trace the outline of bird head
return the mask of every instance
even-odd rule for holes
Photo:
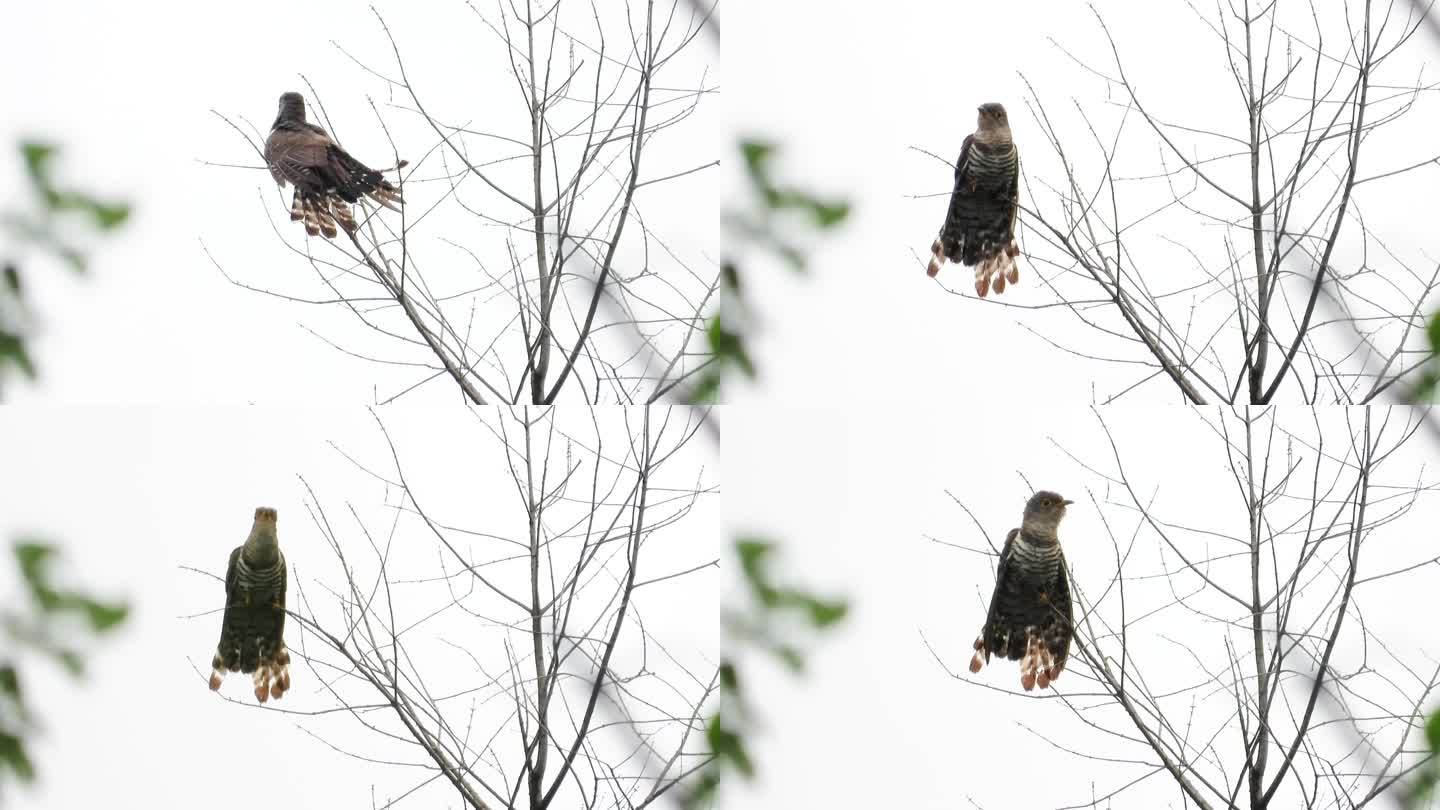
[[[306,119],[304,98],[299,92],[287,92],[280,95],[276,124],[285,121],[304,123]]]
[[[987,103],[978,106],[978,120],[977,127],[982,133],[986,133],[1003,131],[1008,133],[1009,129],[1007,114],[1002,104],[996,103]]]
[[[1026,504],[1024,514],[1024,526],[1028,530],[1043,534],[1052,534],[1065,514],[1066,507],[1074,502],[1066,499],[1057,493],[1041,490],[1032,495]]]
[[[254,523],[244,545],[244,556],[252,565],[267,564],[274,560],[278,552],[278,541],[276,528],[277,512],[274,508],[264,507],[257,507],[254,514]]]

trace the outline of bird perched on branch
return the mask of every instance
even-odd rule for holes
[[[308,235],[337,236],[336,223],[347,232],[354,232],[356,225],[349,204],[366,197],[391,210],[399,211],[398,205],[403,203],[399,190],[376,171],[359,162],[333,141],[323,128],[306,121],[305,102],[300,93],[288,92],[280,96],[278,116],[266,141],[264,155],[273,177],[282,188],[289,182],[295,186],[290,215],[292,221],[303,221]],[[400,161],[396,168],[406,166],[406,161]]]
[[[1020,252],[1014,241],[1014,229],[1018,205],[1018,152],[1013,142],[1005,110],[1000,103],[987,103],[978,107],[978,130],[964,139],[955,170],[955,183],[946,217],[939,236],[932,245],[932,258],[926,272],[933,278],[946,258],[975,268],[975,290],[983,298],[992,290],[999,295],[1008,283],[1017,283],[1019,275],[1014,259]]]
[[[1071,502],[1050,491],[1036,492],[1026,503],[1021,527],[1009,531],[996,569],[996,585],[981,635],[974,643],[975,654],[970,663],[970,672],[977,673],[992,655],[1020,662],[1022,687],[1028,692],[1038,685],[1042,690],[1059,676],[1065,665],[1073,632],[1072,605],[1065,560],[1056,529]]]
[[[246,541],[231,552],[225,579],[226,603],[218,648],[212,661],[211,690],[218,690],[227,670],[253,674],[255,696],[261,704],[271,697],[278,699],[290,688],[289,657],[283,638],[287,576],[285,557],[279,548],[276,529],[277,513],[274,508],[260,507],[255,510],[253,527]]]

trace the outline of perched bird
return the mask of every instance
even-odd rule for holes
[[[978,107],[978,130],[964,139],[955,170],[955,183],[946,217],[939,236],[932,245],[932,258],[926,272],[934,278],[945,258],[975,267],[975,290],[983,298],[991,289],[999,295],[1008,283],[1017,283],[1019,275],[1014,259],[1020,252],[1014,241],[1014,228],[1018,205],[1018,152],[1013,142],[1004,106],[988,102]]]
[[[336,223],[350,233],[357,227],[349,206],[365,196],[390,209],[398,211],[397,204],[403,203],[399,190],[376,171],[359,162],[333,141],[323,128],[306,121],[305,102],[300,93],[288,92],[280,96],[278,116],[266,141],[264,155],[273,177],[282,188],[289,182],[295,186],[290,215],[292,221],[303,221],[307,232],[311,237],[323,233],[327,239],[337,236]]]
[[[1036,492],[1026,503],[1021,527],[1009,531],[997,565],[995,588],[981,635],[974,643],[975,654],[970,663],[970,672],[977,673],[992,654],[1011,660],[1020,660],[1021,684],[1027,692],[1037,685],[1042,689],[1058,678],[1065,665],[1073,632],[1072,606],[1065,559],[1057,535],[1057,527],[1071,501],[1049,491]]]
[[[246,541],[231,552],[225,579],[226,603],[218,648],[212,661],[211,690],[218,690],[226,671],[253,673],[255,696],[261,704],[271,697],[278,699],[290,688],[289,657],[283,638],[287,576],[285,557],[279,548],[276,530],[277,512],[274,508],[260,507],[255,510],[253,527]]]

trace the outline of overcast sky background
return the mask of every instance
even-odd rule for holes
[[[340,50],[382,74],[394,74],[395,56],[369,4],[337,1],[299,4],[269,0],[223,10],[167,0],[123,7],[86,0],[7,6],[3,25],[16,36],[0,58],[0,70],[19,79],[0,86],[0,143],[8,151],[22,136],[55,140],[64,150],[57,167],[61,184],[134,203],[134,217],[118,236],[94,251],[92,275],[80,280],[37,258],[26,276],[45,332],[33,347],[47,384],[39,390],[7,385],[7,399],[17,402],[376,402],[407,388],[429,373],[352,357],[325,342],[392,362],[424,360],[429,353],[376,335],[344,307],[281,300],[230,285],[205,251],[239,282],[307,301],[335,297],[310,265],[280,239],[305,250],[304,229],[288,221],[289,191],[281,195],[254,150],[212,110],[267,134],[281,92],[315,86],[340,143],[372,166],[390,165],[395,156],[369,104],[374,101],[413,172],[405,191],[412,220],[444,198],[450,184],[427,180],[442,174],[435,133],[409,109],[411,103]],[[500,42],[465,2],[441,3],[377,3],[403,55],[407,71],[428,111],[446,121],[527,140],[529,118]],[[711,168],[641,189],[616,270],[632,277],[644,268],[663,272],[670,286],[693,298],[717,273],[719,173]],[[437,295],[484,284],[472,257],[443,239],[471,248],[494,274],[507,267],[506,230],[460,209],[452,199],[412,230],[410,245]],[[689,118],[648,141],[642,180],[671,175],[717,159],[723,134],[719,99],[709,99]],[[720,87],[715,43],[702,37],[657,74],[655,101],[672,98],[674,88]],[[475,211],[515,222],[519,209],[475,182],[462,184],[462,199]],[[0,181],[15,191],[4,205],[18,205],[26,185],[18,152],[0,151]],[[473,162],[510,157],[516,147],[478,137],[470,146]],[[630,39],[624,21],[606,15],[608,58],[616,59]],[[433,402],[453,402],[454,386],[437,379],[406,396]],[[472,325],[476,344],[503,320],[503,296]],[[524,169],[516,162],[489,167],[501,183],[524,192]],[[669,285],[641,281],[635,289],[658,304],[674,304]],[[579,31],[594,26],[588,6],[574,6],[564,24]],[[338,256],[321,238],[307,244],[321,259]],[[598,183],[593,206],[610,204],[609,188]],[[657,118],[679,112],[673,100],[655,108]],[[604,334],[629,355],[634,341]],[[557,125],[573,120],[572,108],[557,113]],[[494,20],[495,4],[474,5]],[[526,240],[511,232],[523,260]],[[254,168],[208,167],[203,160]],[[451,313],[463,329],[468,312]],[[642,224],[656,235],[641,243]],[[569,56],[562,47],[557,72]],[[576,60],[596,58],[577,49]]]
[[[308,716],[256,709],[248,677],[232,674],[221,687],[226,703],[205,686],[220,625],[223,585],[183,565],[222,575],[229,551],[245,539],[257,504],[278,508],[280,541],[291,569],[289,607],[298,610],[301,587],[320,617],[336,616],[327,588],[344,588],[335,558],[312,520],[301,475],[309,482],[359,577],[374,571],[374,557],[349,508],[382,544],[388,538],[398,494],[357,465],[394,478],[394,465],[379,426],[364,409],[208,407],[38,408],[11,406],[1,421],[0,539],[32,534],[56,543],[66,555],[57,580],[132,602],[135,612],[116,637],[93,645],[87,681],[75,686],[48,663],[35,662],[24,672],[27,695],[45,726],[32,751],[42,777],[34,791],[15,791],[15,808],[72,808],[136,803],[167,809],[203,805],[221,810],[253,807],[257,796],[279,796],[286,807],[370,807],[372,792],[382,805],[432,775],[419,769],[363,762],[338,753],[328,745],[383,761],[417,762],[414,747],[383,740],[345,713]],[[418,500],[438,523],[523,541],[526,517],[498,440],[468,410],[400,406],[381,414]],[[699,693],[672,661],[704,676],[716,666],[719,577],[710,569],[636,589],[635,607],[650,635],[648,666],[672,679],[676,692],[635,684],[661,708],[678,712],[677,698]],[[430,689],[485,686],[469,659],[439,640],[459,643],[492,673],[504,672],[504,630],[451,609],[412,633],[410,653],[424,663]],[[447,602],[435,539],[418,519],[402,518],[393,533],[392,577],[427,582],[394,586],[397,622],[404,627]],[[674,573],[716,558],[720,527],[718,495],[707,495],[682,520],[655,533],[641,558],[640,580]],[[657,502],[691,486],[719,487],[719,470],[712,443],[702,433],[655,474],[652,518],[670,510]],[[292,663],[293,688],[274,708],[303,713],[335,708],[334,700],[299,658]],[[470,706],[452,702],[450,722],[487,736],[503,725],[510,703],[501,697]],[[607,457],[622,459],[627,435],[623,412],[608,408],[598,414]],[[557,426],[574,436],[577,463],[594,444],[590,414],[577,409],[561,415]],[[478,561],[512,557],[515,550],[493,539],[451,534]],[[399,806],[455,807],[453,792],[440,779]],[[529,572],[512,563],[486,566],[487,576],[513,592],[524,593]],[[521,759],[512,733],[494,743],[512,779]],[[515,610],[477,597],[466,605],[498,620],[516,621]],[[617,652],[616,669],[632,673],[642,660],[638,641]],[[549,515],[555,532],[587,510],[561,503]],[[14,605],[16,574],[9,563],[0,567],[0,593]],[[588,498],[590,464],[585,465],[569,495]],[[298,653],[305,637],[291,621],[286,641]],[[376,697],[340,684],[359,703]],[[605,598],[604,575],[593,586],[594,598]],[[560,466],[567,456],[559,440],[552,456]]]

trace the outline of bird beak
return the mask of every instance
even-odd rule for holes
[[[1064,500],[1063,499],[1062,504],[1067,506],[1072,504],[1075,502],[1071,500]]]

